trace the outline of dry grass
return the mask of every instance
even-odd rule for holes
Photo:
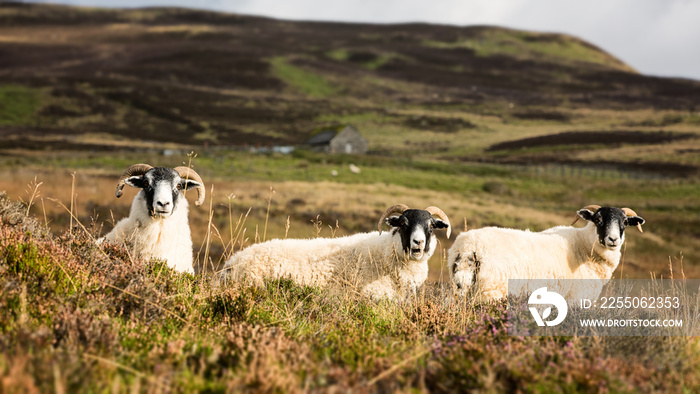
[[[195,247],[197,272],[216,270],[232,252],[264,238],[311,238],[317,236],[340,236],[376,229],[376,220],[389,205],[401,202],[420,209],[435,204],[442,208],[451,219],[454,229],[452,239],[448,240],[440,233],[439,248],[430,262],[430,281],[446,281],[445,252],[466,222],[469,229],[495,224],[537,230],[571,223],[573,212],[551,212],[546,205],[539,207],[517,197],[502,198],[487,194],[465,195],[461,193],[443,192],[380,184],[347,184],[324,181],[310,182],[294,181],[280,182],[214,180],[205,179],[209,191],[206,203],[201,207],[190,206],[190,223]],[[65,231],[70,228],[71,216],[60,204],[70,207],[72,172],[47,168],[37,169],[0,170],[0,190],[6,190],[10,198],[33,202],[29,213],[45,219],[54,231]],[[127,188],[123,197],[118,199],[112,194],[118,174],[100,169],[75,171],[74,213],[79,222],[105,235],[116,221],[127,215],[136,190]],[[632,234],[628,236],[624,272],[629,278],[648,278],[651,273],[657,276],[667,276],[667,259],[681,252],[690,253],[680,242],[691,242],[681,238],[673,239],[647,225],[645,235]],[[686,260],[686,271],[691,278],[698,274],[698,266]],[[661,200],[645,197],[646,205],[662,204]],[[35,192],[31,186],[36,180],[40,185]],[[314,224],[317,219],[321,222],[319,233]],[[654,222],[654,217],[645,216],[650,224]],[[675,199],[678,203],[685,204],[683,199]],[[633,200],[629,206],[638,207]]]

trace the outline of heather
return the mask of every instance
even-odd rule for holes
[[[300,287],[287,280],[268,281],[262,288],[236,283],[213,287],[210,274],[178,274],[159,261],[146,261],[130,256],[127,250],[117,246],[95,247],[92,231],[78,226],[59,234],[52,234],[36,218],[26,215],[27,205],[0,196],[0,380],[1,392],[85,392],[250,391],[283,392],[351,390],[356,391],[450,391],[461,390],[494,391],[691,391],[699,388],[700,359],[695,338],[646,338],[508,337],[505,304],[481,305],[455,297],[447,284],[428,284],[414,299],[401,303],[368,301],[349,288]]]

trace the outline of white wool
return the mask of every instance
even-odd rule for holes
[[[182,196],[177,199],[177,204],[170,216],[163,218],[149,216],[144,191],[139,191],[133,200],[129,217],[122,219],[115,225],[114,229],[98,242],[105,240],[114,243],[125,243],[133,254],[148,259],[154,258],[165,260],[169,266],[179,272],[194,273],[193,267],[192,244],[190,229],[188,222],[188,201]]]
[[[263,278],[289,278],[301,285],[315,285],[324,287],[333,283],[349,285],[358,289],[364,294],[374,299],[395,298],[400,294],[415,293],[428,277],[428,261],[435,249],[437,242],[435,236],[432,239],[429,252],[423,254],[420,259],[411,259],[403,253],[400,237],[395,229],[381,234],[377,232],[363,233],[337,238],[300,239],[272,240],[251,246],[233,255],[225,264],[223,273],[224,277],[239,281],[246,279],[261,285]]]
[[[559,226],[540,232],[533,232],[502,228],[491,227],[467,231],[458,236],[448,254],[448,266],[454,283],[462,285],[461,289],[464,293],[472,286],[478,299],[487,300],[501,299],[508,294],[508,279],[600,279],[609,280],[619,263],[621,255],[620,247],[613,250],[599,244],[595,224],[589,223],[583,228],[576,228],[568,226]],[[582,282],[566,282],[565,288],[558,289],[566,299],[583,298],[597,298],[605,281],[586,281]]]

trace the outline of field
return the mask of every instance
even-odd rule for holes
[[[325,391],[352,389],[356,391],[697,391],[700,363],[696,338],[654,338],[508,337],[504,304],[479,305],[453,294],[444,262],[453,239],[439,238],[440,246],[430,262],[430,277],[413,303],[371,303],[352,290],[299,287],[283,279],[258,288],[240,284],[214,289],[208,281],[232,252],[269,238],[338,236],[376,229],[376,221],[387,207],[400,202],[413,207],[440,206],[452,220],[454,232],[492,225],[538,230],[571,223],[576,210],[588,204],[630,207],[646,219],[643,234],[628,229],[623,260],[614,278],[700,277],[700,82],[644,76],[600,49],[573,37],[486,27],[456,27],[425,25],[366,25],[290,22],[179,9],[110,10],[1,3],[0,52],[8,61],[0,70],[0,189],[6,193],[0,200],[0,391]],[[128,213],[135,190],[128,188],[121,199],[114,198],[115,183],[125,167],[140,162],[166,166],[190,165],[205,179],[208,195],[202,207],[189,206],[197,275],[178,275],[157,261],[143,261],[116,247],[98,248],[91,242]],[[354,125],[370,143],[370,153],[362,156],[317,154],[300,146],[316,128],[347,123]],[[271,146],[297,145],[293,154],[268,153]],[[349,171],[351,162],[362,170],[359,174]]]

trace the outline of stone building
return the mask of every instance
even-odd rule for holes
[[[344,125],[325,127],[316,131],[311,138],[306,141],[306,145],[310,146],[314,150],[329,153],[360,154],[365,154],[368,150],[368,142],[353,126],[345,124]]]

